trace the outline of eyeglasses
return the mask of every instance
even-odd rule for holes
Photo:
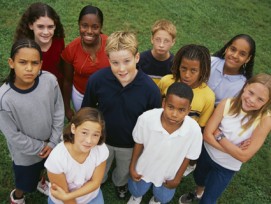
[[[163,40],[159,38],[154,38],[154,42],[157,44],[161,44],[161,43],[165,45],[168,45],[173,42],[167,39]]]

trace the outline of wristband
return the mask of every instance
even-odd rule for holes
[[[220,135],[215,136],[216,141],[218,142],[224,138],[226,136],[222,133],[218,134]]]

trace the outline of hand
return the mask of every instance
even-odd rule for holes
[[[68,121],[72,121],[71,120],[74,115],[74,111],[73,110],[69,108],[70,109],[66,109],[65,111],[65,115]]]
[[[65,192],[62,188],[57,185],[58,184],[53,183],[51,186],[50,191],[53,196],[57,199],[61,200],[62,201],[67,201],[69,200],[68,193]]]
[[[137,182],[141,180],[142,176],[143,175],[138,174],[134,169],[131,170],[130,168],[130,175],[133,180]]]
[[[246,140],[244,140],[244,141],[240,143],[239,148],[242,150],[246,150],[249,146],[251,143],[251,139],[250,138]]]
[[[215,137],[220,134],[221,134],[221,131],[218,129],[216,129],[213,134]]]
[[[171,180],[167,180],[162,184],[167,188],[172,189],[177,188],[178,184],[179,186],[180,181],[176,181],[175,179]]]
[[[52,150],[52,148],[50,146],[46,145],[39,154],[39,157],[44,158],[48,157]]]

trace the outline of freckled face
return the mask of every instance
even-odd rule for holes
[[[85,122],[80,125],[81,126],[75,127],[73,123],[71,127],[71,131],[74,135],[74,143],[72,144],[75,149],[79,152],[84,153],[88,153],[91,149],[97,145],[100,139],[102,129],[100,124],[96,122],[88,121]]]
[[[133,81],[138,71],[136,68],[136,64],[138,63],[139,59],[139,54],[138,52],[135,56],[131,51],[127,50],[120,50],[118,51],[114,51],[109,53],[109,60],[111,67],[112,72],[122,85],[124,87]]]
[[[168,53],[171,48],[174,44],[175,42],[172,38],[172,37],[167,31],[163,30],[159,30],[153,35],[151,39],[151,43],[153,44],[153,51],[158,55],[164,55]]]

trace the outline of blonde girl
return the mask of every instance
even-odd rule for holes
[[[197,185],[196,191],[193,193],[185,194],[180,198],[179,203],[189,203],[195,200],[200,200],[200,204],[214,204],[226,188],[235,173],[240,170],[242,163],[246,162],[251,159],[262,146],[271,129],[271,117],[269,109],[271,102],[271,76],[268,74],[259,74],[248,80],[239,94],[236,98],[230,98],[222,100],[217,107],[206,125],[204,132],[204,146],[200,157],[198,160],[196,169],[194,173],[194,179]]]

